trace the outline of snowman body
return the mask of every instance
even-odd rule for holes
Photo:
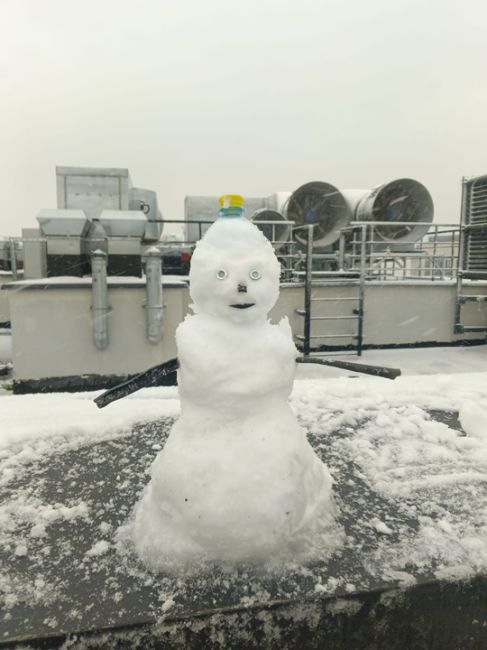
[[[198,246],[193,258],[190,280],[195,314],[187,317],[177,330],[176,337],[180,365],[178,379],[182,415],[174,425],[165,446],[153,463],[150,482],[136,510],[134,537],[138,552],[150,565],[163,566],[169,562],[192,562],[196,559],[227,561],[263,560],[281,555],[305,557],[321,538],[323,548],[330,548],[336,535],[330,474],[309,444],[288,403],[293,384],[297,353],[287,319],[274,326],[266,318],[277,297],[279,288],[279,266],[269,243],[251,223],[241,219],[216,222]]]

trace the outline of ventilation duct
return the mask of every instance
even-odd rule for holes
[[[151,190],[133,187],[129,189],[129,211],[141,210],[147,220],[147,224],[145,228],[144,237],[144,241],[158,241],[162,233],[163,228],[162,215],[158,208],[157,193]]]
[[[331,245],[339,238],[341,229],[349,225],[352,217],[352,213],[345,199],[340,191],[329,183],[318,181],[312,181],[301,186],[291,194],[286,206],[286,218],[290,221],[294,221],[295,232],[294,237],[298,243],[305,245],[307,240],[307,231],[302,226],[315,225],[313,236],[315,247],[323,247]]]
[[[219,211],[218,196],[197,196],[189,195],[185,197],[184,204],[185,234],[185,239],[186,243],[192,243],[198,241],[203,236],[210,226],[219,216]],[[262,197],[245,197],[244,216],[250,219],[255,212],[266,207],[266,200]]]
[[[282,247],[290,238],[290,226],[285,217],[279,211],[266,208],[259,209],[251,217],[252,221],[272,244],[276,250]],[[283,222],[276,224],[260,223],[263,222],[269,222],[267,221],[276,222]]]
[[[432,199],[427,189],[420,183],[412,179],[397,179],[379,186],[371,190],[346,190],[342,192],[356,221],[387,221],[391,225],[382,225],[374,227],[374,239],[395,243],[408,243],[417,241],[427,234],[434,215],[434,208]],[[407,222],[407,225],[395,226],[394,222]],[[417,225],[425,222],[427,225]]]
[[[89,265],[84,248],[84,239],[90,227],[90,223],[84,211],[77,209],[41,209],[36,217],[40,227],[40,235],[47,240],[47,277],[64,276],[83,276],[89,272]]]
[[[108,257],[108,276],[142,276],[141,255],[141,243],[147,222],[141,211],[104,210],[100,215],[99,222],[107,235]]]
[[[482,176],[465,181],[465,205],[463,213],[464,239],[464,272],[463,277],[474,279],[485,278],[487,274],[487,176]]]

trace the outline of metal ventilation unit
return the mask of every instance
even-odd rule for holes
[[[11,268],[11,250],[10,241],[7,239],[0,239],[0,271],[9,271]]]
[[[16,238],[11,237],[7,238],[0,238],[0,271],[6,271],[11,273],[14,280],[17,279],[17,274],[19,269],[23,268],[24,264],[24,249],[23,242]]]
[[[464,310],[468,303],[485,303],[486,296],[480,292],[464,291],[464,280],[487,280],[487,175],[471,178],[463,178],[462,185],[461,225],[458,264],[454,333],[461,334],[468,332],[476,332],[487,333],[487,325],[473,325]]]
[[[146,224],[143,235],[144,241],[151,242],[159,240],[162,230],[162,215],[158,208],[157,192],[147,189],[133,187],[128,169],[124,168],[66,167],[56,167],[57,197],[57,204],[59,209],[81,209],[90,220],[97,220],[103,211],[110,210],[130,211],[135,210],[141,212],[146,220]],[[97,232],[95,236],[101,234]]]
[[[129,211],[113,210],[106,210],[101,213],[99,221],[107,236],[108,258],[107,275],[112,276],[142,276],[142,265],[141,261],[142,243],[147,221],[143,213],[138,210]]]
[[[256,211],[251,217],[252,221],[273,245],[275,250],[279,250],[285,243],[289,241],[291,228],[289,223],[281,212],[267,208],[263,208]],[[279,222],[277,223],[265,223],[267,222]]]
[[[389,222],[389,224],[374,226],[374,239],[390,243],[409,243],[417,241],[427,234],[434,215],[434,208],[431,196],[426,188],[416,180],[404,178],[391,181],[381,185],[371,190],[346,190],[342,191],[356,221],[368,221]],[[393,224],[402,222],[407,224],[398,226]]]
[[[189,243],[197,242],[205,233],[213,222],[219,217],[219,211],[218,196],[186,196],[184,202],[185,234],[185,241]],[[245,197],[245,203],[244,216],[250,219],[255,212],[266,207],[266,201],[264,197]]]
[[[301,186],[292,193],[286,205],[285,213],[287,219],[294,222],[294,237],[299,244],[306,245],[307,237],[307,230],[302,226],[315,225],[313,236],[315,247],[325,247],[331,245],[339,239],[341,229],[349,225],[352,218],[352,212],[343,195],[338,189],[329,183],[318,181],[312,181]]]
[[[90,222],[83,210],[77,209],[41,209],[37,215],[41,236],[46,239],[47,267],[47,276],[82,276],[89,273],[89,265],[84,246],[84,239],[90,227]]]
[[[158,242],[162,229],[162,216],[158,208],[157,193],[151,190],[132,187],[128,169],[84,167],[56,167],[57,199],[57,209],[41,209],[38,214],[39,229],[23,229],[25,243],[25,277],[30,278],[57,276],[82,276],[91,274],[91,259],[94,252],[100,250],[108,255],[108,274],[127,276],[142,276],[141,256],[142,242]]]
[[[97,218],[103,210],[129,210],[129,190],[132,186],[128,169],[83,167],[61,167],[56,167],[57,205],[59,209],[82,209],[89,219]]]
[[[375,221],[388,223],[374,227],[374,239],[390,243],[406,243],[418,241],[427,233],[434,214],[433,202],[427,189],[420,183],[412,179],[399,179],[384,184],[370,190],[340,190],[328,183],[317,181],[306,183],[293,192],[286,205],[285,212],[287,219],[294,221],[296,227],[314,224],[314,246],[322,248],[333,244],[340,238],[340,230],[350,225],[354,221]],[[297,242],[304,245],[307,238],[304,229],[294,231]],[[400,226],[393,224],[403,222]]]
[[[157,242],[160,238],[163,228],[162,215],[158,208],[157,193],[151,190],[133,187],[129,189],[129,210],[139,210],[144,214],[147,221],[144,234],[144,241],[149,242]]]
[[[462,212],[463,240],[463,277],[473,279],[487,278],[487,175],[464,180],[464,186]]]

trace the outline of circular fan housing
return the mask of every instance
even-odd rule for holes
[[[286,216],[288,220],[295,222],[295,228],[308,225],[314,224],[314,247],[320,247],[327,246],[335,242],[340,237],[340,229],[348,226],[351,220],[351,212],[343,196],[338,189],[329,183],[318,181],[314,181],[305,184],[296,189],[289,199],[286,208]],[[297,229],[294,234],[295,241],[305,246],[307,240],[307,234],[306,229]]]
[[[398,179],[375,188],[361,199],[356,209],[355,218],[359,221],[389,221],[390,225],[375,226],[374,233],[375,238],[385,241],[401,243],[414,242],[423,237],[429,230],[428,224],[433,221],[434,211],[433,201],[427,189],[420,183],[412,179]],[[394,222],[409,222],[405,225],[394,226]],[[424,221],[427,225],[416,225]]]
[[[258,227],[268,240],[272,242],[277,251],[285,242],[289,241],[290,226],[287,222],[285,217],[278,211],[266,208],[262,208],[254,212],[251,218],[252,222]],[[281,221],[283,224],[274,224],[260,223],[268,221]]]

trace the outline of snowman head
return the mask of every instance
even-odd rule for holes
[[[276,302],[279,294],[280,266],[270,243],[256,226],[243,217],[223,217],[216,221],[197,244],[191,260],[190,281],[190,294],[194,302],[193,308],[196,313],[210,315],[235,322],[253,322],[266,319],[268,313]]]

